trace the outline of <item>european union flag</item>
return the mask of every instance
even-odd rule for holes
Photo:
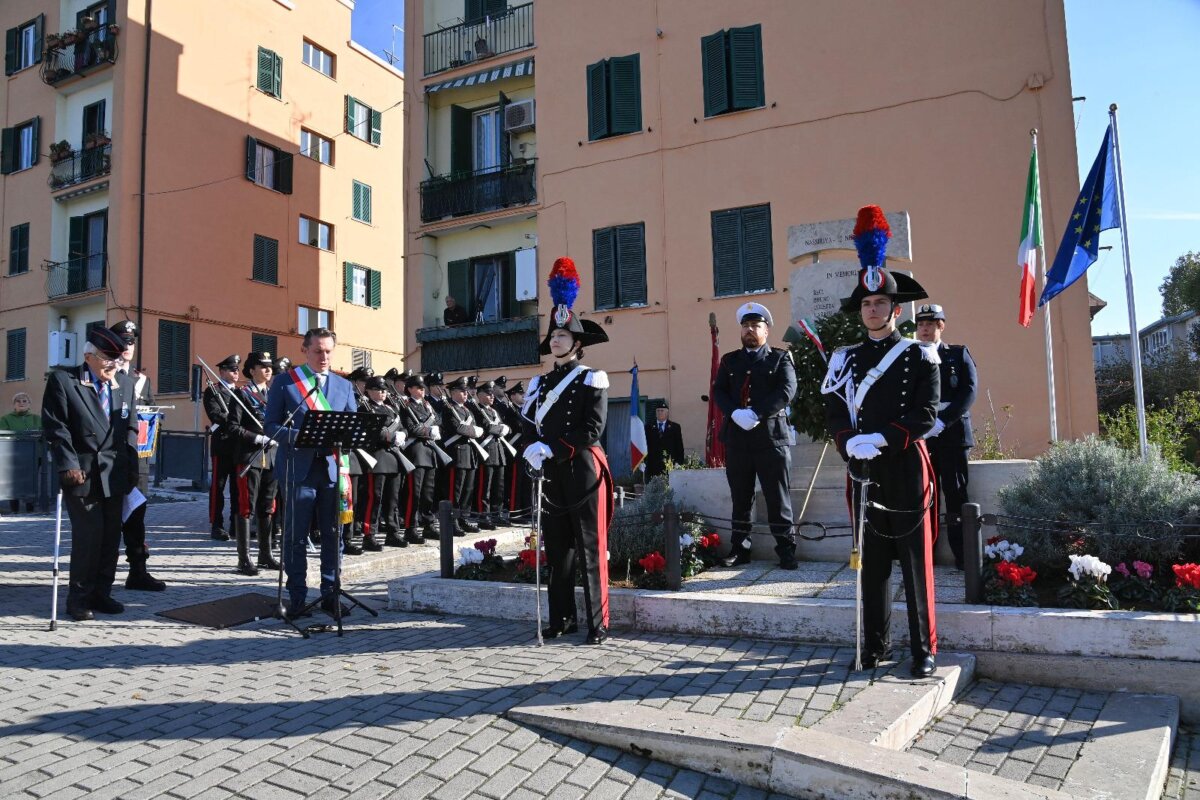
[[[1100,151],[1083,185],[1052,265],[1046,276],[1046,281],[1038,306],[1044,305],[1076,281],[1097,260],[1100,231],[1122,227],[1117,198],[1115,160],[1112,142],[1113,133],[1111,123],[1106,131]]]

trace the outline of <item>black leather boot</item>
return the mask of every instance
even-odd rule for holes
[[[249,554],[249,520],[241,517],[234,520],[234,526],[238,556],[237,572],[246,575],[253,576],[258,574],[258,569],[250,559]]]
[[[273,557],[271,547],[272,535],[268,534],[259,535],[257,566],[263,569],[278,570],[280,565]],[[258,517],[258,527],[260,531],[267,532],[272,531],[272,518],[270,514]]]
[[[347,555],[360,555],[363,551],[364,534],[360,523],[355,523],[344,527],[344,553]]]
[[[163,581],[155,579],[148,571],[146,565],[149,550],[143,547],[138,552],[131,551],[127,557],[129,561],[129,572],[125,585],[126,589],[141,591],[152,591],[156,592],[165,590],[166,585]]]

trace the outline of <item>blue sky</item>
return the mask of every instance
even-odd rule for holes
[[[1195,87],[1195,35],[1200,29],[1200,0],[1157,0],[1147,3],[1124,0],[1065,0],[1073,95],[1088,99],[1075,105],[1080,174],[1086,176],[1108,123],[1108,106],[1117,102],[1138,322],[1140,328],[1161,317],[1160,284],[1177,257],[1191,250],[1200,250],[1200,160],[1197,156],[1200,108]],[[1113,245],[1088,272],[1090,290],[1110,304],[1093,320],[1093,334],[1128,333],[1120,231],[1103,233],[1102,245]],[[354,39],[381,56],[392,47],[392,24],[403,25],[403,0],[357,0],[352,22]],[[1052,259],[1063,231],[1045,231],[1048,257]],[[403,62],[403,35],[396,32],[397,57]]]

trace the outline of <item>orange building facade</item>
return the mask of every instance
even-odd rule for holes
[[[365,363],[400,364],[403,349],[401,72],[350,40],[351,0],[217,0],[200,4],[139,0],[8,0],[0,5],[0,26],[6,30],[0,229],[8,243],[0,270],[0,326],[6,339],[4,393],[24,390],[39,398],[48,367],[77,364],[88,327],[132,318],[141,328],[138,361],[151,378],[157,402],[175,406],[166,427],[190,431],[199,417],[190,399],[197,356],[212,364],[230,354],[263,350],[297,359],[302,331],[326,323],[339,333],[335,369]]]
[[[702,455],[711,348],[707,315],[717,314],[723,351],[738,346],[734,310],[749,299],[766,304],[777,318],[771,344],[780,345],[798,272],[813,267],[813,256],[792,257],[789,228],[851,217],[868,202],[908,215],[912,258],[903,263],[948,311],[947,341],[968,344],[980,368],[976,430],[996,414],[1006,448],[1025,457],[1045,450],[1050,434],[1041,318],[1028,330],[1016,325],[1019,273],[1015,265],[1032,128],[1038,128],[1046,238],[1056,242],[1079,189],[1063,5],[1030,0],[969,6],[949,0],[909,4],[687,0],[620,0],[593,4],[478,0],[407,0],[406,164],[410,177],[406,202],[406,291],[410,360],[425,368],[524,378],[540,370],[535,350],[550,305],[544,279],[555,256],[571,255],[585,283],[576,308],[605,327],[612,342],[588,350],[587,363],[611,373],[609,450],[618,471],[627,451],[629,370],[637,361],[642,400],[668,400],[690,451]],[[1059,434],[1068,439],[1097,429],[1086,284],[1081,280],[1052,304]],[[440,325],[445,293],[468,306],[475,323],[454,328]],[[854,259],[852,253],[821,253],[820,258]]]

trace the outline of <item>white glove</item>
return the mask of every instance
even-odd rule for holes
[[[944,422],[940,419],[936,419],[934,426],[931,430],[922,437],[924,439],[930,439],[936,437],[945,430],[946,426]]]
[[[501,431],[500,436],[507,437],[511,432],[511,428],[505,424],[501,424]]]
[[[441,437],[440,428],[438,425],[434,425],[429,428],[430,433],[430,437],[435,440],[440,440]]]
[[[732,412],[731,417],[733,421],[745,430],[749,431],[759,424],[759,420],[756,413],[751,409],[738,409]]]
[[[861,460],[870,460],[882,453],[875,445],[869,442],[858,442],[857,444],[847,444],[847,452],[850,457]]]
[[[260,434],[255,436],[254,443],[259,446],[266,445],[270,441],[268,437]]]
[[[278,447],[279,443],[277,439],[269,439],[268,444],[268,448],[274,448]]]
[[[471,438],[481,438],[484,434],[484,428],[477,426],[473,426],[473,434]]]
[[[848,452],[857,445],[865,443],[872,444],[875,448],[880,449],[888,445],[882,433],[875,433],[873,434],[860,434],[852,437],[847,441],[846,448]]]
[[[393,439],[393,445],[396,447],[402,448],[407,441],[407,434],[403,431],[397,431],[395,433]]]
[[[523,453],[523,458],[536,470],[541,469],[545,459],[552,456],[552,451],[547,445],[539,441],[531,444],[526,447]]]

